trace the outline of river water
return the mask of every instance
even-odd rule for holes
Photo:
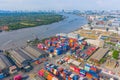
[[[81,26],[87,23],[87,21],[84,17],[76,16],[78,15],[68,14],[62,14],[67,17],[67,18],[62,21],[54,23],[48,25],[44,25],[30,28],[26,28],[12,31],[6,32],[4,32],[0,33],[0,49],[8,49],[18,47],[24,46],[26,45],[26,41],[29,40],[34,39],[35,35],[36,36],[40,39],[44,39],[43,38],[55,35],[55,34],[63,32],[68,33],[77,29],[81,27],[79,26]]]

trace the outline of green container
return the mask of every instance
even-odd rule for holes
[[[45,71],[44,74],[44,76],[46,79],[49,73]]]

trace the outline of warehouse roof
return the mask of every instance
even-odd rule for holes
[[[1,70],[9,67],[12,65],[4,54],[0,54],[0,68]]]
[[[105,55],[109,50],[108,48],[101,48],[97,50],[90,58],[90,61],[92,59],[93,60],[100,61]]]
[[[41,54],[41,53],[32,47],[30,46],[28,46],[24,48],[23,49],[32,55],[37,58],[42,55]]]

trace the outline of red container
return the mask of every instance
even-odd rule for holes
[[[75,71],[75,66],[71,65],[70,64],[70,69],[73,71]]]
[[[60,74],[63,79],[66,79],[66,74],[63,72]]]
[[[97,68],[93,67],[92,67],[89,69],[95,72],[97,71]]]
[[[91,55],[91,52],[87,51],[86,53],[87,55]]]
[[[78,47],[79,45],[76,41],[74,44],[74,47]]]
[[[22,80],[22,76],[20,74],[15,76],[14,75],[14,80]]]
[[[45,40],[45,45],[47,45],[50,40]]]
[[[78,74],[80,73],[80,69],[77,67],[75,67],[74,72]]]
[[[38,75],[41,76],[43,76],[45,71],[46,70],[42,69],[38,71]]]
[[[83,45],[87,45],[87,42],[85,41],[82,42]]]
[[[65,56],[63,60],[67,62],[70,58],[66,57]]]
[[[63,72],[64,69],[61,67],[59,67],[58,70],[60,73]]]
[[[39,43],[37,46],[37,48],[41,49],[45,49],[44,48],[43,44]]]

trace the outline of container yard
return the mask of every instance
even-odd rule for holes
[[[68,65],[71,67],[68,69],[66,69],[62,67],[58,66],[54,64],[49,63],[45,63],[44,65],[44,69],[39,70],[38,72],[39,76],[41,76],[48,80],[82,80],[79,78],[83,77],[81,78],[85,79],[85,77],[92,80],[98,80],[99,76],[99,72],[97,71],[99,71],[96,67],[88,65],[88,64],[85,65],[85,69],[81,69],[78,67],[72,65]]]
[[[61,33],[49,38],[47,38],[41,41],[36,46],[28,45],[27,46],[15,49],[8,50],[9,54],[9,57],[12,59],[19,69],[19,71],[26,72],[27,72],[28,78],[26,79],[24,79],[23,74],[19,74],[12,77],[12,79],[16,80],[20,79],[18,80],[97,80],[101,79],[101,68],[100,68],[94,65],[97,60],[99,63],[99,60],[105,56],[109,50],[108,48],[101,48],[100,46],[94,45],[90,43],[83,37],[79,36],[81,35],[71,33],[69,34]],[[94,63],[90,63],[90,61],[94,59]],[[111,78],[110,76],[109,78]],[[96,42],[97,44],[97,41]],[[98,56],[99,55],[101,56]],[[31,73],[32,72],[34,73]]]
[[[44,41],[43,43],[39,43],[38,46],[39,49],[47,51],[49,54],[55,55],[59,55],[64,54],[68,51],[70,51],[69,55],[70,54],[75,57],[76,56],[78,57],[76,58],[87,59],[88,59],[91,54],[92,56],[92,54],[97,48],[96,46],[92,46],[87,43],[87,42],[80,38],[80,36],[76,34],[75,35],[71,34],[68,34],[69,36],[66,35],[62,33],[61,34],[57,34],[56,36],[51,38],[51,39],[44,40]],[[74,37],[76,38],[71,38],[71,35]]]

